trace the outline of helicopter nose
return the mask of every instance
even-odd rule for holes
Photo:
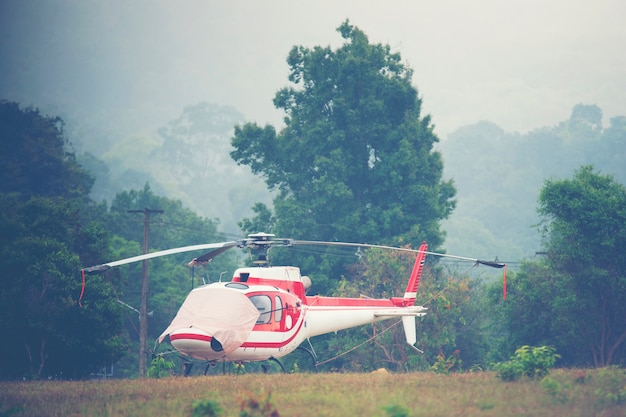
[[[258,310],[250,300],[240,290],[229,288],[216,284],[196,288],[189,294],[172,322],[159,338],[160,343],[169,333],[172,346],[184,354],[201,359],[211,360],[224,358],[242,345],[251,332],[260,314]]]
[[[170,342],[175,349],[189,356],[205,360],[215,360],[225,357],[224,346],[217,337],[209,335],[200,329],[190,328],[188,329],[182,329],[175,331],[170,334]]]

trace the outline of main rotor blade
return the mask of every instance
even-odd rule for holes
[[[480,260],[479,259],[459,256],[440,253],[427,251],[421,251],[416,249],[370,244],[366,244],[343,242],[313,241],[293,240],[290,242],[294,245],[310,245],[329,246],[350,247],[373,248],[402,251],[413,253],[423,253],[435,256],[444,257],[455,259],[470,261],[487,266],[497,268],[502,268],[506,265],[500,262]]]
[[[233,246],[226,246],[209,252],[194,259],[188,263],[188,266],[193,266],[198,264],[202,264],[210,262],[213,259],[220,254],[231,248]]]
[[[103,272],[113,267],[145,260],[174,254],[188,252],[198,250],[202,250],[220,248],[220,253],[237,245],[238,241],[231,241],[227,242],[223,242],[188,246],[176,248],[154,252],[133,257],[115,261],[90,267],[83,269],[87,273],[94,273]]]

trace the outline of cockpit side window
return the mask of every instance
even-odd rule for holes
[[[270,322],[271,318],[272,305],[270,297],[266,295],[257,295],[249,297],[251,301],[259,311],[261,314],[257,320],[255,324],[265,324]]]
[[[280,322],[282,320],[283,310],[282,301],[280,297],[279,296],[275,296],[275,301],[274,318],[276,322]]]

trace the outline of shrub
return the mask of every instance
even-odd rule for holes
[[[596,379],[597,388],[595,393],[603,403],[607,403],[615,405],[626,404],[626,370],[618,368],[617,366],[611,366],[606,368],[602,368],[598,373]]]
[[[213,400],[198,400],[193,402],[192,408],[192,412],[191,417],[218,417],[222,415],[223,410],[221,406],[217,402]]]
[[[0,417],[9,417],[14,415],[23,413],[24,410],[22,406],[11,407],[11,408],[3,410],[2,404],[0,401]]]
[[[432,371],[438,374],[448,374],[456,369],[461,369],[462,361],[460,358],[460,350],[455,350],[452,355],[446,358],[443,352],[444,351],[440,351],[437,357],[437,361],[430,367],[431,371]]]
[[[514,381],[518,379],[522,376],[524,371],[522,366],[519,362],[512,360],[508,360],[510,361],[493,364],[493,367],[496,371],[498,377],[504,381]]]
[[[168,376],[170,376],[170,370],[174,367],[174,363],[170,361],[166,361],[162,355],[156,355],[152,360],[150,366],[147,370],[147,377],[156,379]]]
[[[516,350],[514,355],[510,357],[510,361],[493,364],[493,368],[497,371],[497,376],[505,381],[514,381],[524,376],[531,378],[548,376],[549,369],[553,367],[560,355],[556,354],[555,348],[550,346],[533,347],[529,346],[523,346]]]
[[[391,404],[383,407],[389,417],[408,417],[409,415],[409,410],[406,408],[400,405],[396,404]]]
[[[555,403],[563,403],[567,402],[568,398],[566,391],[568,387],[557,380],[548,375],[541,380],[540,385],[550,396]]]
[[[240,411],[240,417],[280,417],[280,414],[279,414],[271,400],[271,391],[264,399],[259,401],[250,395],[247,399],[242,401]]]

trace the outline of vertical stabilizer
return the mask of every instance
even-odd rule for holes
[[[419,249],[419,253],[418,254],[404,295],[404,299],[414,302],[419,286],[424,265],[428,246],[426,242],[423,242]]]
[[[406,338],[407,343],[412,346],[416,343],[416,316],[402,316],[402,322]]]

